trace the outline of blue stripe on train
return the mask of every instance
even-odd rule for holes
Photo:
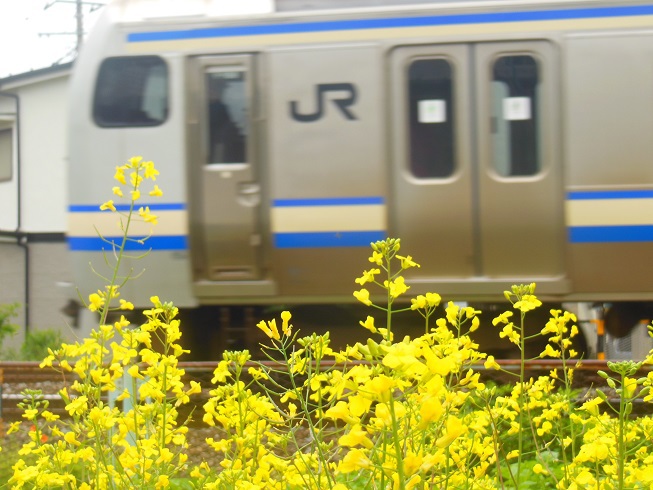
[[[547,10],[445,15],[418,16],[391,18],[368,19],[272,24],[221,27],[152,32],[139,32],[127,34],[127,42],[133,43],[142,42],[183,40],[189,39],[263,35],[374,29],[431,26],[477,24],[558,20],[653,15],[653,5],[630,6]]]
[[[134,210],[137,211],[141,207],[149,207],[151,211],[170,211],[185,210],[187,206],[183,203],[144,203],[142,204],[138,203],[134,205]],[[101,212],[100,205],[96,204],[97,205],[69,205],[69,212],[76,213]],[[129,204],[119,204],[113,203],[117,211],[127,212],[131,209]]]
[[[599,190],[595,191],[572,191],[568,192],[567,197],[568,200],[596,200],[619,199],[642,199],[653,198],[653,190]]]
[[[125,250],[130,251],[145,251],[150,250],[163,251],[188,250],[188,241],[186,236],[151,236],[141,244],[134,240],[138,238],[131,239],[126,243]],[[68,237],[68,243],[69,249],[73,251],[93,251],[95,252],[104,250],[109,252],[113,250],[113,243],[117,249],[122,241],[122,237],[107,237],[103,239],[99,237]]]
[[[380,205],[384,204],[384,197],[371,196],[373,197],[345,197],[323,198],[310,198],[288,199],[279,199],[273,200],[273,207],[292,207],[315,206],[334,206],[357,205]]]
[[[322,248],[345,247],[369,247],[370,243],[386,239],[386,231],[358,231],[354,232],[323,232],[301,233],[274,233],[274,243],[276,248]]]
[[[649,242],[653,241],[653,225],[617,225],[613,226],[583,226],[569,227],[569,241],[572,243],[607,243],[630,242]]]

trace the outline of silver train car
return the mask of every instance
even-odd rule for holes
[[[144,258],[123,263],[123,275],[146,272],[124,286],[122,296],[145,308],[154,293],[182,308],[208,311],[211,318],[226,307],[261,305],[352,303],[355,278],[366,266],[370,243],[389,236],[402,238],[402,249],[422,265],[406,276],[413,295],[435,290],[446,299],[497,303],[512,284],[536,282],[538,295],[546,301],[610,303],[608,326],[618,335],[649,314],[653,288],[649,264],[653,263],[653,3],[649,1],[553,0],[422,1],[418,0],[199,0],[173,1],[117,0],[107,6],[75,64],[71,87],[69,243],[77,285],[85,294],[102,286],[103,251],[111,248],[96,235],[95,227],[108,239],[118,235],[115,216],[99,211],[99,204],[108,199],[115,166],[138,154],[156,162],[164,195],[160,202],[145,202],[159,217],[159,226],[137,228],[136,233],[153,234],[142,248],[151,252]],[[193,335],[198,345],[207,344],[207,321]]]

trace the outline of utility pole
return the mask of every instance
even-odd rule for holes
[[[76,40],[74,51],[78,54],[84,41],[84,15],[83,6],[91,6],[90,13],[100,8],[105,6],[105,3],[82,0],[53,0],[45,5],[44,10],[46,10],[56,4],[63,3],[75,3],[75,10],[76,28],[74,32],[61,32],[41,33],[40,36],[67,35],[76,35]],[[72,50],[55,63],[55,64],[72,53]]]
[[[84,30],[83,25],[83,21],[82,0],[76,0],[76,39],[77,37],[76,46],[76,50],[78,54],[83,43]]]

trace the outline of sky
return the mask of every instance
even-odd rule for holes
[[[50,66],[58,62],[71,62],[75,53],[76,35],[75,0],[0,0],[0,78]],[[84,30],[88,32],[102,8],[91,11],[94,7],[86,3],[83,7],[84,17]],[[89,0],[89,2],[105,4],[108,0]]]

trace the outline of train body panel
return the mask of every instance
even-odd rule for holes
[[[94,290],[101,284],[87,263],[100,263],[104,242],[94,237],[93,223],[106,237],[116,236],[116,224],[96,208],[107,198],[114,167],[136,153],[156,162],[164,195],[162,202],[144,201],[161,217],[144,248],[152,250],[143,261],[126,263],[123,272],[147,270],[126,294],[142,307],[153,293],[184,307],[215,304],[255,304],[351,302],[354,277],[366,262],[370,242],[392,235],[402,239],[402,248],[423,265],[406,276],[414,294],[433,290],[452,300],[496,300],[510,284],[535,281],[543,298],[560,301],[653,300],[653,289],[642,265],[653,259],[653,167],[650,163],[653,117],[653,4],[638,2],[511,2],[438,3],[352,2],[361,8],[285,12],[282,1],[275,12],[263,12],[274,3],[259,2],[261,11],[250,15],[140,18],[127,1],[112,4],[82,52],[73,79],[69,241],[81,290]],[[149,235],[149,226],[136,232]]]

